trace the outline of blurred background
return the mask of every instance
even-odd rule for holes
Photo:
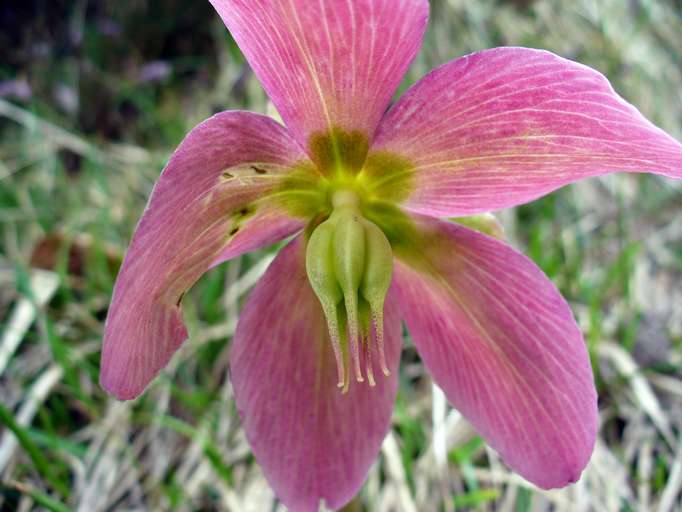
[[[191,336],[168,368],[136,402],[121,403],[108,398],[97,384],[102,329],[116,273],[135,225],[165,161],[187,131],[212,113],[231,108],[267,112],[267,98],[209,2],[193,0],[5,0],[0,8],[0,490],[1,511],[225,510],[240,511],[281,511],[251,454],[238,420],[226,371],[231,337],[242,302],[277,250],[270,248],[220,266],[203,277],[182,303]],[[567,489],[543,492],[509,471],[432,384],[407,338],[393,427],[359,497],[349,511],[682,511],[682,186],[653,176],[617,175],[575,184],[529,205],[498,213],[510,241],[539,264],[569,300],[590,348],[600,399],[601,427],[594,455],[580,482]],[[425,44],[402,87],[412,83],[432,67],[469,52],[499,45],[541,47],[594,67],[607,75],[619,92],[662,128],[682,140],[682,0],[475,1],[431,0],[432,14]]]

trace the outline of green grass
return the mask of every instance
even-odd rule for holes
[[[277,249],[268,248],[212,270],[189,293],[182,306],[192,336],[168,368],[136,402],[119,403],[107,397],[98,384],[99,351],[104,321],[118,267],[154,182],[173,148],[190,128],[219,109],[267,110],[266,96],[207,1],[159,0],[143,2],[64,2],[34,13],[0,31],[0,80],[26,81],[32,95],[0,98],[0,318],[4,339],[21,304],[35,314],[19,334],[18,346],[0,372],[0,510],[247,510],[271,510],[274,502],[240,428],[227,375],[228,352],[235,319],[247,292],[233,298],[225,292]],[[384,450],[356,504],[356,510],[390,510],[401,489],[419,511],[484,510],[578,510],[578,503],[586,510],[679,510],[681,499],[671,477],[682,456],[677,442],[682,426],[682,188],[652,176],[613,176],[573,185],[538,201],[500,214],[511,242],[538,263],[568,299],[588,342],[600,392],[601,427],[597,451],[579,486],[548,493],[535,488],[511,473],[452,408],[446,409],[448,431],[444,470],[434,471],[434,401],[431,382],[411,344],[406,345],[392,433],[399,454]],[[501,44],[543,47],[602,70],[620,93],[664,129],[682,139],[682,5],[674,0],[531,1],[432,1],[432,19],[423,49],[401,88],[405,88],[434,66],[466,53]],[[163,61],[170,72],[154,82],[138,79],[146,65]],[[35,273],[44,268],[59,284],[49,297],[41,297],[47,282]],[[623,361],[633,363],[635,374],[624,371]]]

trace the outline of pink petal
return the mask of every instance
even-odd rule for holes
[[[427,367],[450,401],[477,429],[515,471],[542,488],[560,487],[576,481],[589,460],[595,441],[597,426],[597,398],[589,359],[581,333],[565,301],[551,282],[531,261],[502,242],[455,224],[430,219],[418,221],[426,234],[414,258],[397,263],[394,283],[402,313],[419,352]]]
[[[682,178],[682,145],[649,122],[633,107],[616,94],[604,76],[594,70],[544,51],[521,48],[496,48],[460,58],[437,68],[410,89],[389,112],[377,130],[375,148],[392,151],[408,158],[416,165],[415,190],[405,206],[413,211],[435,215],[465,215],[502,208],[524,203],[581,178],[619,171],[655,173],[678,179]]]
[[[385,320],[386,336],[386,353],[391,376],[386,378],[379,372],[375,388],[354,382],[346,395],[337,386],[336,364],[321,307],[309,284],[305,270],[305,246],[300,236],[281,251],[252,293],[240,317],[231,354],[231,376],[237,404],[246,434],[255,455],[271,485],[283,503],[292,511],[317,511],[321,499],[331,508],[337,509],[349,501],[360,488],[389,428],[391,414],[397,390],[397,373],[401,340],[400,322],[392,300],[388,301]],[[378,355],[374,352],[375,369]]]
[[[370,139],[393,94],[421,44],[428,17],[428,2],[424,0],[364,0],[342,1],[278,0],[210,0],[239,45],[289,129],[303,147],[308,147],[310,135],[316,132],[327,134],[332,127],[350,131],[358,130]]]
[[[267,117],[244,112],[224,112],[205,121],[192,130],[174,153],[158,181],[136,231],[117,279],[105,327],[100,381],[106,390],[120,399],[131,399],[140,394],[149,382],[167,363],[174,352],[187,337],[179,305],[182,295],[209,267],[221,258],[231,257],[281,238],[302,227],[302,222],[278,211],[282,221],[269,224],[262,220],[272,218],[275,206],[264,199],[278,184],[294,163],[307,159],[283,127]]]
[[[278,204],[265,204],[261,206],[256,215],[246,220],[237,233],[233,235],[229,242],[211,263],[212,267],[243,254],[265,246],[273,244],[302,229],[303,223],[301,219],[289,216]]]

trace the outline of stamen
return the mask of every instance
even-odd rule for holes
[[[374,377],[372,361],[371,352],[371,348],[370,344],[371,336],[363,336],[363,348],[365,363],[365,369],[367,376],[368,382],[370,387],[374,387],[376,384]]]
[[[356,293],[347,293],[344,298],[345,300],[345,305],[348,318],[348,328],[351,356],[357,382],[364,382],[360,364],[359,333],[357,295]]]
[[[383,302],[378,308],[373,304],[371,305],[372,321],[375,333],[377,344],[377,352],[378,350],[380,368],[385,376],[391,375],[386,362],[384,343],[383,318]]]
[[[344,337],[340,340],[342,341],[341,345],[343,361],[343,381],[342,394],[348,393],[350,385],[350,380],[349,361],[348,363],[349,355],[348,344],[346,338]]]

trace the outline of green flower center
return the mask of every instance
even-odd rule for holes
[[[299,166],[284,181],[278,194],[284,207],[293,215],[310,219],[306,232],[308,239],[306,258],[307,275],[325,313],[338,370],[338,386],[348,391],[352,373],[358,382],[367,381],[371,387],[375,385],[372,356],[376,354],[382,373],[389,374],[384,351],[383,318],[384,301],[391,282],[393,266],[393,253],[409,245],[414,231],[411,219],[398,207],[412,192],[413,166],[402,157],[383,151],[368,151],[367,139],[359,132],[346,133],[340,130],[333,130],[329,135],[316,135],[311,138],[310,147],[314,166]]]

